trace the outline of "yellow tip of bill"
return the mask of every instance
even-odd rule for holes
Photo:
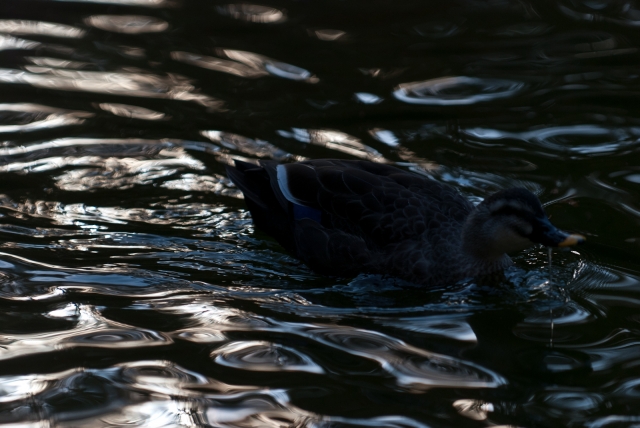
[[[558,244],[558,247],[566,247],[581,244],[586,241],[586,239],[583,235],[575,234],[571,234],[564,240]]]

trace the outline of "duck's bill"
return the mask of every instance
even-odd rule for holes
[[[537,242],[550,247],[567,247],[582,244],[587,240],[584,236],[577,234],[570,234],[558,229],[549,222],[548,219],[544,219],[541,223],[541,230],[537,237]]]
[[[586,239],[583,235],[575,234],[570,234],[562,241],[556,246],[561,247],[566,247],[580,244],[585,243]]]

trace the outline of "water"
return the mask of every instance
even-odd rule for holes
[[[473,426],[570,427],[615,427],[639,424],[640,281],[639,192],[638,58],[640,6],[632,1],[332,1],[270,1],[257,4],[179,0],[117,0],[51,1],[25,0],[0,4],[0,405],[0,424],[28,426],[415,427]],[[239,193],[226,177],[224,167],[235,159],[299,160],[324,156],[392,163],[454,186],[475,203],[500,188],[523,185],[538,194],[558,227],[587,235],[586,246],[553,253],[553,277],[550,281],[546,249],[535,248],[515,256],[516,265],[498,283],[469,281],[430,291],[387,277],[325,278],[312,273],[254,227]]]

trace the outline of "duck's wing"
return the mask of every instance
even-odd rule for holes
[[[227,167],[227,173],[229,177],[243,193],[255,225],[260,229],[276,239],[284,248],[298,257],[314,270],[325,275],[349,276],[359,272],[372,258],[364,240],[360,237],[335,228],[326,228],[321,224],[323,215],[321,209],[291,201],[287,198],[294,199],[284,182],[278,182],[278,162],[262,162],[260,166],[236,160],[235,167]]]
[[[277,183],[277,190],[292,207],[295,215],[296,206],[315,211],[315,220],[327,229],[337,229],[360,237],[377,246],[382,246],[418,236],[430,231],[444,233],[453,226],[462,224],[472,208],[471,204],[453,188],[430,179],[387,165],[363,161],[316,160],[291,164],[270,164],[271,169],[270,176],[272,184]]]
[[[334,228],[326,228],[319,223],[309,218],[304,218],[295,222],[294,237],[297,247],[296,255],[316,272],[331,276],[352,276],[365,270],[369,270],[370,266],[375,263],[374,254],[362,237]]]
[[[317,272],[330,275],[350,275],[365,270],[373,271],[382,268],[375,263],[388,262],[377,257],[390,257],[383,248],[394,243],[393,257],[407,258],[416,246],[406,242],[431,233],[430,241],[450,238],[449,233],[459,233],[461,226],[473,206],[454,189],[424,177],[387,165],[361,161],[316,160],[283,165],[272,161],[262,161],[260,166],[236,161],[236,166],[227,168],[228,176],[242,191],[257,228],[274,237],[283,247],[297,256]]]

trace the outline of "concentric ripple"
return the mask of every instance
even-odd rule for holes
[[[4,360],[29,355],[81,347],[114,349],[123,348],[134,348],[142,346],[154,346],[170,344],[172,340],[164,334],[150,330],[133,328],[120,323],[114,322],[106,319],[93,308],[85,306],[80,306],[75,320],[76,324],[72,329],[38,334],[5,334],[0,339],[0,359]]]
[[[446,77],[402,84],[398,86],[394,92],[394,96],[401,101],[412,104],[435,105],[443,106],[468,105],[514,96],[525,88],[525,83],[507,80],[458,76],[454,77]]]
[[[514,140],[524,141],[546,152],[553,152],[566,153],[575,156],[603,156],[615,154],[624,154],[634,149],[640,136],[640,128],[634,127],[606,127],[598,125],[581,124],[572,126],[549,127],[539,128],[534,130],[515,133],[496,129],[476,128],[462,130],[463,135],[469,138],[486,143]]]
[[[212,352],[211,356],[216,363],[230,367],[256,371],[300,371],[319,374],[325,373],[323,369],[311,360],[311,358],[292,348],[273,343],[262,341],[250,341],[248,342],[234,342],[226,344]]]
[[[323,327],[318,326],[306,329],[302,333],[324,344],[354,355],[367,359],[378,362],[381,368],[393,376],[400,387],[416,392],[422,391],[435,387],[482,388],[494,388],[505,384],[506,380],[496,373],[472,363],[455,358],[430,352],[407,344],[400,340],[375,332],[355,329]]]

